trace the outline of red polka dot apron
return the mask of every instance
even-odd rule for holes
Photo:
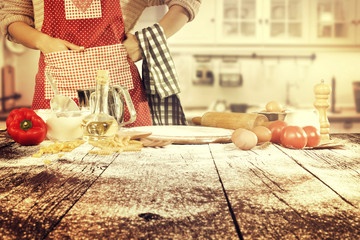
[[[125,47],[122,43],[125,37],[123,19],[119,0],[44,0],[44,19],[43,26],[41,31],[55,38],[63,39],[79,46],[85,46],[85,52],[73,51],[69,50],[40,55],[39,68],[36,78],[35,91],[32,107],[34,109],[46,109],[50,108],[50,100],[54,95],[48,82],[45,77],[45,71],[51,72],[56,82],[60,94],[72,97],[78,104],[77,93],[76,89],[87,89],[95,87],[96,70],[103,69],[109,70],[110,74],[110,85],[122,85],[128,87],[137,115],[136,121],[128,126],[134,126],[151,125],[151,117],[145,93],[136,65],[128,58]],[[125,121],[129,120],[129,113],[127,109],[125,111]]]

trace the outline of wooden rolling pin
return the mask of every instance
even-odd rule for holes
[[[207,112],[201,117],[193,117],[192,122],[197,125],[212,127],[217,127],[229,129],[236,129],[240,128],[251,129],[257,126],[267,126],[271,123],[265,115],[253,113],[243,113],[221,112]]]

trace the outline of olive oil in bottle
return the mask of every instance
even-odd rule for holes
[[[108,102],[109,80],[109,70],[98,70],[97,72],[95,93],[92,94],[95,94],[95,105],[94,112],[83,119],[82,128],[83,126],[83,139],[89,141],[104,140],[108,138],[113,138],[117,132],[119,127],[117,122],[115,118],[109,115],[108,108]]]

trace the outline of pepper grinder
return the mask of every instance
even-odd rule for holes
[[[327,117],[327,109],[330,105],[328,101],[329,97],[331,93],[331,89],[330,85],[324,83],[324,80],[322,80],[321,83],[317,84],[314,87],[315,99],[314,105],[318,111],[319,112],[320,132],[321,138],[321,142],[326,142],[330,141],[330,135],[329,137],[330,128],[330,124]]]

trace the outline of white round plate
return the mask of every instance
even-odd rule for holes
[[[194,144],[217,143],[226,143],[231,142],[231,136],[234,130],[227,129],[210,127],[196,126],[182,126],[173,125],[169,126],[150,126],[134,127],[127,130],[132,131],[136,131],[151,132],[152,134],[146,138],[148,139],[159,140],[170,140],[174,143],[181,144]]]

